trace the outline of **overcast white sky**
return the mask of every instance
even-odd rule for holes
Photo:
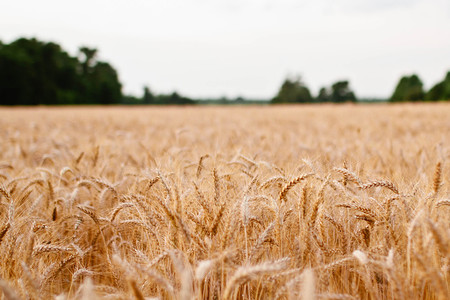
[[[191,97],[226,96],[231,97],[268,98],[274,96],[286,75],[301,74],[314,95],[322,85],[330,85],[334,80],[348,79],[358,97],[389,97],[401,75],[417,71],[427,88],[443,78],[450,65],[450,0],[211,0],[83,0],[73,1],[49,0],[0,1],[0,39],[6,43],[23,36],[58,42],[72,54],[76,54],[79,46],[84,45],[99,48],[99,58],[109,62],[118,70],[126,93],[141,95],[143,86],[148,85],[156,93],[176,91]]]

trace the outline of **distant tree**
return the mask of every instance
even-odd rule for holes
[[[143,104],[142,99],[141,97],[137,97],[132,95],[123,95],[122,99],[120,103],[126,105],[132,105]]]
[[[47,43],[41,42],[35,39],[27,39],[21,38],[7,45],[3,45],[0,49],[0,104],[14,105],[12,104],[24,105],[73,103],[77,97],[77,89],[80,85],[80,81],[76,72],[77,64],[77,59],[69,56],[60,46],[54,43]]]
[[[423,84],[419,77],[415,74],[408,76],[403,76],[398,83],[391,98],[391,101],[418,101],[423,100],[425,95],[423,89]]]
[[[444,90],[443,94],[441,98],[443,100],[450,100],[450,71],[448,71],[444,80]]]
[[[122,96],[121,90],[122,86],[118,79],[118,75],[115,69],[109,64],[101,61],[96,63],[92,69],[92,73],[89,74],[89,82],[88,80],[90,97],[93,103],[106,104],[116,104],[121,102]]]
[[[1,44],[0,49],[0,104],[6,105],[71,104],[78,104],[97,103],[101,104],[118,103],[122,101],[121,85],[116,70],[108,63],[95,60],[97,50],[84,47],[79,50],[82,61],[77,57],[72,57],[56,43],[39,41],[33,38],[29,39],[21,38],[8,44]]]
[[[349,101],[354,102],[357,100],[355,94],[351,89],[348,81],[336,81],[330,88],[322,87],[319,91],[318,95],[316,98],[316,102],[331,102],[340,103]]]
[[[154,102],[155,98],[150,89],[148,88],[150,87],[145,86],[144,88],[144,92],[143,99],[142,99],[144,104],[152,104]]]
[[[446,82],[440,82],[436,84],[425,94],[425,100],[432,101],[442,100],[444,99],[445,83]]]
[[[81,74],[82,86],[80,91],[83,95],[80,103],[89,104],[116,104],[121,102],[122,98],[121,90],[122,86],[119,80],[117,72],[110,64],[105,62],[96,60],[98,50],[94,48],[80,47],[79,51],[81,70]]]
[[[85,74],[89,73],[90,69],[94,66],[96,57],[98,50],[94,48],[90,48],[84,46],[79,48],[79,53],[80,59],[82,59],[81,63],[83,70],[83,74]]]
[[[356,98],[354,92],[350,89],[349,85],[349,81],[338,81],[331,86],[331,90],[330,101],[338,103],[340,103],[348,101],[355,102]]]
[[[155,104],[159,104],[178,105],[183,105],[196,104],[194,103],[196,102],[189,98],[182,96],[176,92],[166,95],[158,95],[155,99]]]
[[[235,98],[234,103],[237,104],[241,104],[245,103],[245,98],[241,96],[239,96]]]
[[[277,95],[272,99],[272,103],[290,103],[307,102],[311,102],[312,98],[309,90],[306,86],[302,80],[300,76],[296,78],[292,79],[286,79],[283,83]]]
[[[329,102],[331,100],[331,96],[330,93],[327,88],[323,87],[319,90],[319,93],[316,99],[317,102]]]
[[[176,92],[173,92],[173,93],[169,95],[167,99],[169,105],[170,104],[192,104],[193,102],[192,100],[186,97],[180,95]]]
[[[425,99],[430,101],[443,100],[450,100],[450,71],[448,71],[444,80],[436,84],[426,93],[425,98]]]

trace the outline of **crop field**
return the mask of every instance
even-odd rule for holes
[[[3,299],[346,299],[450,299],[450,104],[372,105],[341,105],[236,107],[80,107],[0,108],[0,287]]]

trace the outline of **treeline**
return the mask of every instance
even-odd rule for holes
[[[183,96],[176,92],[169,94],[156,94],[152,93],[148,87],[144,87],[143,97],[137,97],[128,95],[123,97],[122,104],[131,105],[188,105],[197,103],[193,99]]]
[[[312,96],[308,88],[299,76],[295,78],[289,78],[285,80],[279,90],[278,94],[272,99],[272,103],[318,103],[331,102],[335,103],[350,102],[354,102],[359,101],[350,87],[349,81],[344,80],[335,82],[329,87],[322,87],[316,97]],[[385,101],[397,102],[432,101],[450,100],[450,70],[443,80],[434,85],[430,90],[425,91],[421,80],[418,75],[414,74],[402,77],[399,81],[391,97]]]
[[[0,44],[0,105],[31,105],[46,104],[50,105],[65,104],[105,104],[120,103],[122,99],[121,85],[116,71],[109,63],[96,60],[97,50],[85,47],[79,48],[79,57],[72,57],[57,44],[50,42],[42,42],[35,39],[21,38],[9,44]]]
[[[146,88],[142,99],[122,94],[122,86],[117,72],[113,66],[108,63],[97,59],[98,49],[86,47],[80,47],[77,56],[71,56],[56,43],[40,41],[34,38],[29,39],[20,38],[8,44],[3,44],[0,40],[0,105],[29,105],[102,104],[191,104],[195,103],[192,99],[182,96],[175,92],[169,94],[154,95]]]
[[[275,97],[269,102],[262,100],[250,100],[239,97],[235,99],[228,99],[224,97],[213,99],[193,99],[183,96],[176,92],[168,94],[155,94],[148,87],[144,87],[143,95],[139,97],[122,94],[122,86],[117,71],[108,63],[97,59],[98,49],[86,47],[80,47],[77,56],[71,56],[56,43],[40,41],[34,38],[29,39],[21,38],[8,44],[3,44],[0,40],[0,105],[42,105],[83,104],[148,104],[161,105],[172,104],[176,105],[185,104],[220,104],[224,105],[241,104],[284,103],[321,103],[330,102],[337,103],[358,101],[347,80],[338,81],[326,87],[322,87],[317,95],[313,96],[301,77],[288,78],[284,81]],[[434,85],[430,90],[424,91],[422,80],[415,74],[402,77],[389,100],[393,102],[400,101],[427,101],[450,100],[450,70],[443,80]]]
[[[334,83],[329,87],[322,87],[316,97],[312,96],[309,89],[302,80],[300,76],[293,78],[289,78],[284,81],[277,95],[272,99],[272,103],[296,103],[300,102],[307,103],[320,103],[329,102],[340,103],[349,101],[356,103],[357,99],[354,93],[351,89],[348,81],[339,81]]]
[[[394,102],[409,101],[420,101],[424,100],[429,101],[450,100],[450,70],[446,75],[444,79],[436,84],[430,89],[426,92],[423,88],[423,84],[421,80],[418,75],[414,74],[407,76],[403,76],[398,83],[393,94],[390,99],[390,100]]]

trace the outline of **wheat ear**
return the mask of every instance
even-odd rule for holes
[[[442,166],[441,162],[438,162],[436,165],[434,174],[433,185],[433,191],[435,195],[437,195],[439,191],[442,179]]]
[[[400,194],[396,186],[391,182],[383,180],[378,180],[376,181],[372,181],[367,183],[360,186],[361,189],[366,190],[364,189],[369,189],[375,187],[382,187],[386,188],[390,190],[396,194]]]
[[[295,178],[289,182],[283,187],[278,196],[278,202],[280,202],[284,200],[286,200],[286,196],[289,190],[293,188],[295,185],[299,183],[303,180],[313,175],[313,173],[308,173]]]

